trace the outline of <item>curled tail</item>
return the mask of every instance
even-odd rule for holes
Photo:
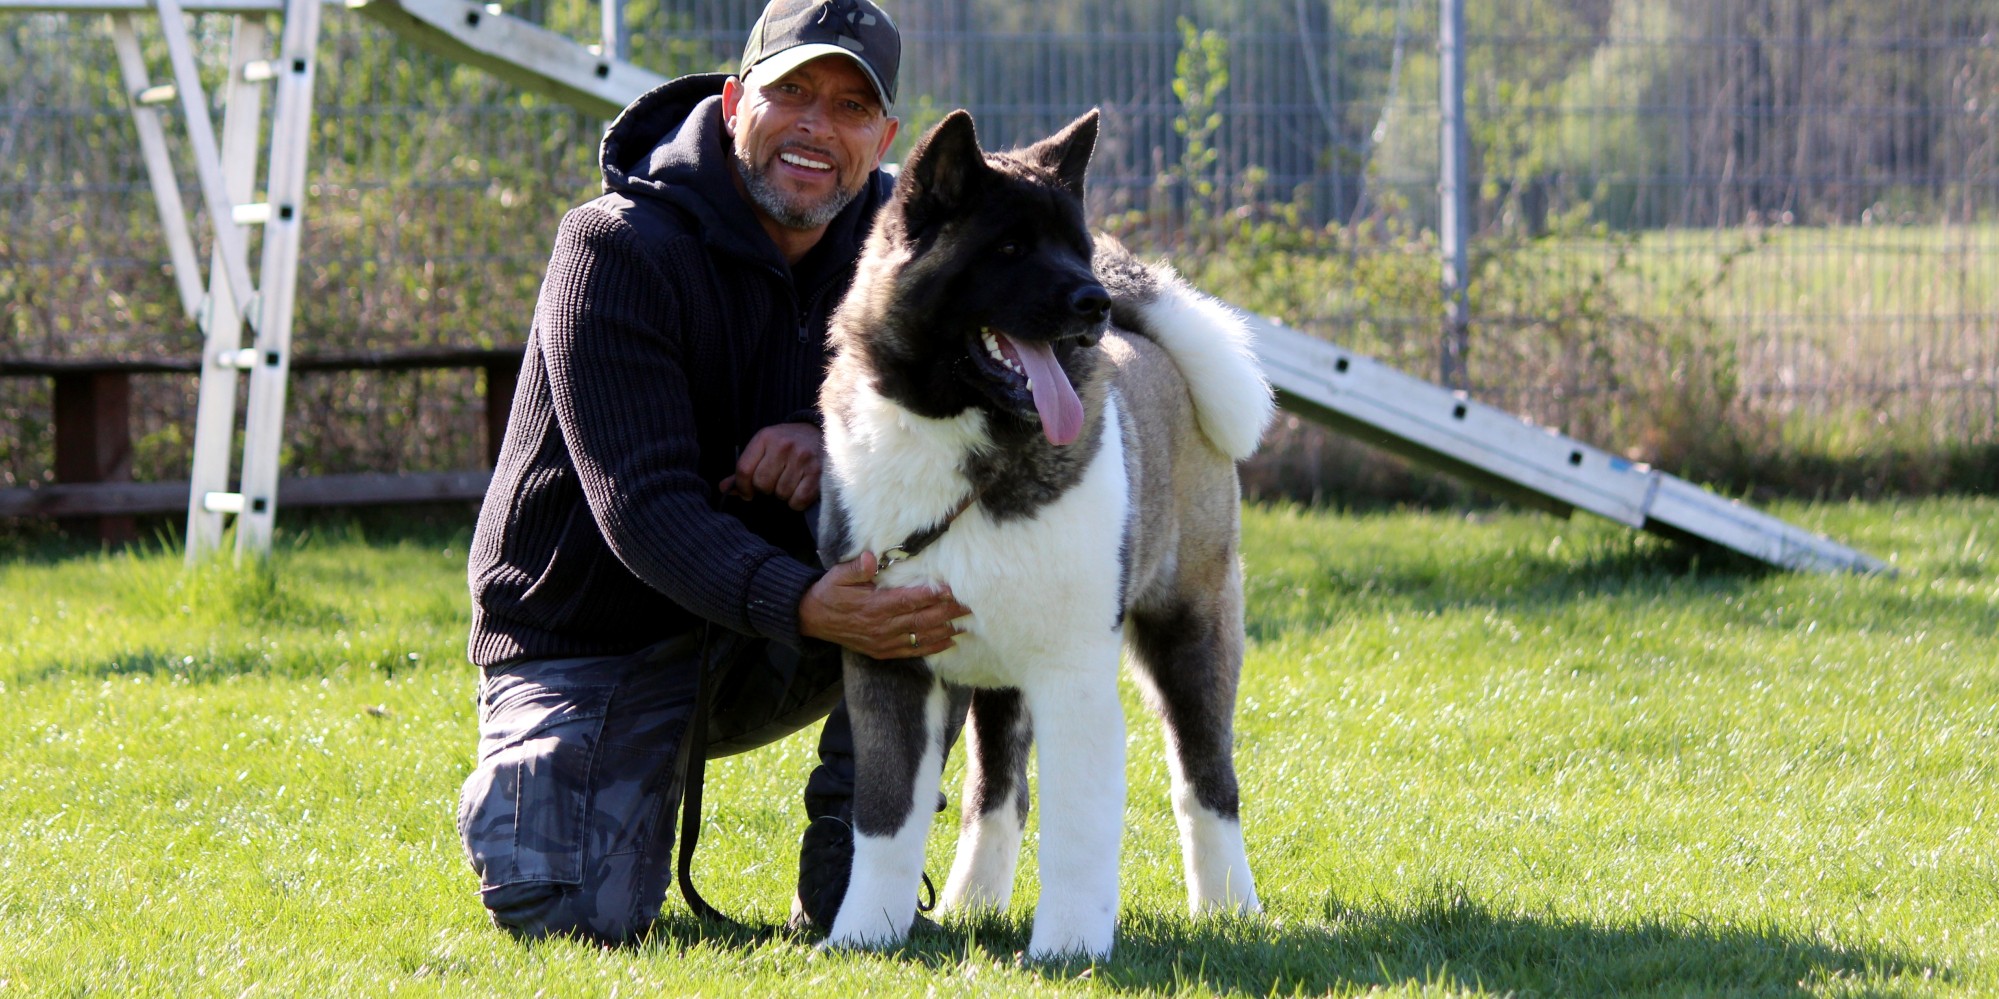
[[[1200,427],[1216,447],[1238,461],[1253,453],[1275,409],[1272,393],[1254,353],[1250,331],[1239,314],[1225,304],[1196,290],[1164,263],[1144,264],[1113,237],[1097,234],[1092,268],[1113,299],[1112,319],[1118,326],[1149,338],[1167,351],[1189,386]]]

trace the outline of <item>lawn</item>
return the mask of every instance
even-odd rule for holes
[[[523,948],[486,927],[452,824],[457,787],[471,765],[473,672],[463,661],[465,531],[324,526],[289,538],[267,571],[182,570],[175,552],[104,555],[0,541],[0,920],[0,994],[384,995],[1169,994],[1968,996],[1999,994],[1999,826],[1988,813],[1999,762],[1999,500],[1961,500],[1785,507],[1777,511],[1895,563],[1895,578],[1773,574],[1596,523],[1505,512],[1342,514],[1277,506],[1245,514],[1251,642],[1239,719],[1246,827],[1267,916],[1225,921],[1187,919],[1157,731],[1133,700],[1125,910],[1116,954],[1098,965],[1021,963],[1035,887],[1031,855],[1010,913],[946,925],[898,954],[823,954],[782,934],[706,931],[681,906],[645,947],[610,952],[565,942]],[[784,918],[809,743],[800,737],[713,765],[698,878],[711,901],[761,931]],[[948,867],[950,820],[932,838],[931,871]]]

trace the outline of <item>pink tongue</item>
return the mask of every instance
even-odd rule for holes
[[[1005,337],[996,333],[1010,347],[1031,380],[1035,405],[1042,422],[1045,436],[1051,443],[1059,446],[1071,443],[1080,435],[1084,419],[1082,404],[1066,375],[1057,362],[1051,344],[1040,341],[1024,341]]]

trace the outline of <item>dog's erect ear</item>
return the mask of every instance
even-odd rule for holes
[[[897,193],[908,209],[919,215],[950,210],[962,204],[967,194],[988,169],[978,144],[972,117],[966,110],[954,111],[928,132],[915,147],[900,174],[906,189]]]
[[[1064,186],[1079,198],[1083,197],[1085,175],[1098,134],[1099,113],[1097,109],[1092,109],[1068,125],[1060,132],[1030,147],[1028,151],[1029,158],[1055,173]]]

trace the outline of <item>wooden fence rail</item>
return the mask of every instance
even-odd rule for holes
[[[186,511],[189,487],[188,481],[131,482],[132,444],[130,421],[131,380],[134,376],[200,372],[199,358],[0,358],[0,377],[43,377],[53,381],[54,484],[0,489],[0,517],[59,517],[71,530],[94,531],[102,541],[117,543],[136,538],[136,516]],[[289,506],[381,505],[480,499],[503,436],[521,360],[522,347],[439,348],[295,356],[291,371],[398,371],[475,368],[485,373],[486,469],[404,474],[367,473],[280,479],[279,503]]]

